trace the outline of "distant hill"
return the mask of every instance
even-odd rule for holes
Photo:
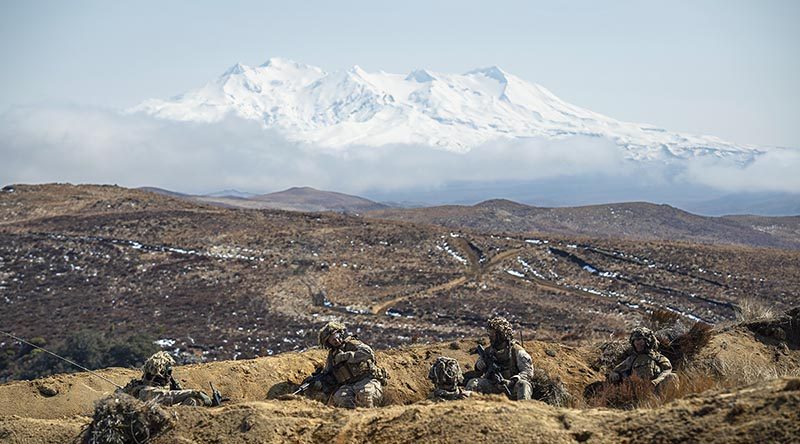
[[[294,187],[284,191],[256,196],[251,199],[272,205],[271,208],[289,209],[299,211],[331,211],[357,213],[390,208],[388,206],[363,198],[336,192],[323,191],[308,187]]]
[[[203,195],[206,197],[221,197],[238,198],[245,199],[253,197],[258,195],[254,193],[244,192],[232,189],[227,189],[229,190],[224,190],[216,192],[210,193]]]
[[[187,198],[192,197],[192,195],[181,193],[160,188],[156,187],[139,187],[138,190],[146,191],[166,196],[180,198]]]
[[[453,205],[411,209],[394,208],[370,212],[369,217],[441,225],[453,228],[466,228],[497,233],[508,232],[514,233],[535,232],[565,235],[652,240],[673,240],[695,242],[800,249],[800,216],[788,217],[742,216],[710,217],[696,215],[670,206],[639,202],[556,208],[533,207],[507,200],[490,200],[471,206]]]
[[[227,190],[205,195],[192,195],[179,193],[152,187],[143,187],[142,190],[164,195],[217,206],[227,208],[254,209],[276,209],[290,211],[321,212],[329,211],[343,213],[361,213],[390,208],[389,206],[356,196],[335,192],[319,190],[309,187],[294,187],[283,191],[259,195],[232,190]]]

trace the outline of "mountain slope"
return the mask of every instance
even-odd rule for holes
[[[339,148],[354,145],[379,146],[394,144],[419,144],[463,153],[489,141],[536,138],[543,139],[561,139],[574,136],[608,139],[622,148],[627,158],[638,160],[665,160],[709,155],[746,162],[763,151],[755,147],[733,144],[714,137],[673,133],[651,125],[622,122],[563,101],[542,86],[528,82],[495,66],[471,71],[460,75],[417,70],[407,75],[367,72],[357,66],[347,71],[327,73],[319,68],[288,60],[273,58],[257,68],[238,64],[204,86],[168,100],[150,99],[131,109],[162,118],[185,121],[215,122],[232,115],[261,122],[264,127],[277,129],[291,140],[328,147]]]

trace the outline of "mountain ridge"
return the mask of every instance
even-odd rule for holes
[[[543,86],[526,81],[496,66],[471,70],[463,74],[450,74],[418,69],[406,74],[370,73],[356,65],[348,70],[327,72],[319,68],[286,59],[274,58],[255,68],[237,64],[203,87],[189,91],[170,100],[149,99],[128,110],[170,120],[216,122],[228,115],[259,121],[263,127],[276,129],[290,140],[326,148],[343,149],[350,146],[421,145],[462,153],[489,142],[534,138],[556,140],[577,136],[608,139],[620,147],[626,158],[633,160],[670,160],[704,156],[733,159],[743,164],[764,152],[764,148],[727,142],[712,136],[698,136],[671,132],[653,125],[623,122],[563,101]]]

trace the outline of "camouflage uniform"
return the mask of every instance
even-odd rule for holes
[[[363,407],[374,407],[382,401],[383,393],[383,387],[386,383],[387,376],[385,370],[377,366],[373,350],[367,345],[351,336],[345,336],[345,325],[335,322],[329,322],[320,330],[318,338],[320,345],[329,351],[323,371],[332,375],[338,386],[332,398],[335,406],[348,408]],[[331,344],[332,338],[335,334],[340,343],[337,345]]]
[[[201,406],[212,406],[212,400],[208,395],[201,391],[195,390],[184,390],[172,376],[172,368],[176,363],[168,353],[161,351],[151,356],[142,367],[143,377],[129,382],[121,391],[142,401],[153,401],[166,406],[178,405]]]
[[[489,320],[487,328],[493,337],[492,345],[485,351],[494,357],[494,361],[500,369],[502,378],[507,381],[506,385],[511,393],[513,399],[520,400],[527,400],[532,398],[532,387],[530,380],[533,373],[532,358],[520,344],[513,339],[513,331],[510,324],[505,318],[496,317]],[[504,389],[487,378],[485,373],[484,377],[476,378],[469,380],[466,385],[467,390],[496,394],[505,393]],[[486,371],[488,366],[480,357],[475,364],[475,369],[482,372]]]
[[[633,330],[630,336],[632,351],[630,355],[610,372],[608,379],[613,382],[617,382],[625,378],[635,375],[644,380],[649,381],[659,389],[666,385],[665,381],[672,384],[676,378],[672,371],[672,366],[668,358],[658,352],[658,342],[654,333],[650,329],[639,327]],[[645,343],[645,350],[641,353],[637,352],[634,343],[635,339],[643,339]]]
[[[429,371],[428,378],[434,383],[434,390],[428,398],[435,401],[457,400],[471,396],[471,392],[459,386],[465,381],[458,361],[452,358],[441,356],[436,359]]]

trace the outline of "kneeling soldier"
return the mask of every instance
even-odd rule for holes
[[[518,400],[527,400],[532,398],[532,387],[530,380],[533,371],[531,357],[523,347],[513,339],[513,331],[511,325],[505,318],[495,317],[488,321],[487,330],[491,344],[489,348],[484,351],[480,345],[477,350],[481,356],[475,364],[475,369],[483,373],[482,377],[472,379],[467,382],[466,389],[483,393],[506,393],[510,398]]]
[[[668,358],[658,352],[658,342],[656,336],[649,328],[639,327],[633,330],[629,338],[632,350],[630,355],[610,372],[607,379],[612,382],[619,382],[623,379],[634,375],[646,381],[650,381],[656,389],[660,390],[669,383],[675,383],[676,377],[672,370],[672,366]]]

